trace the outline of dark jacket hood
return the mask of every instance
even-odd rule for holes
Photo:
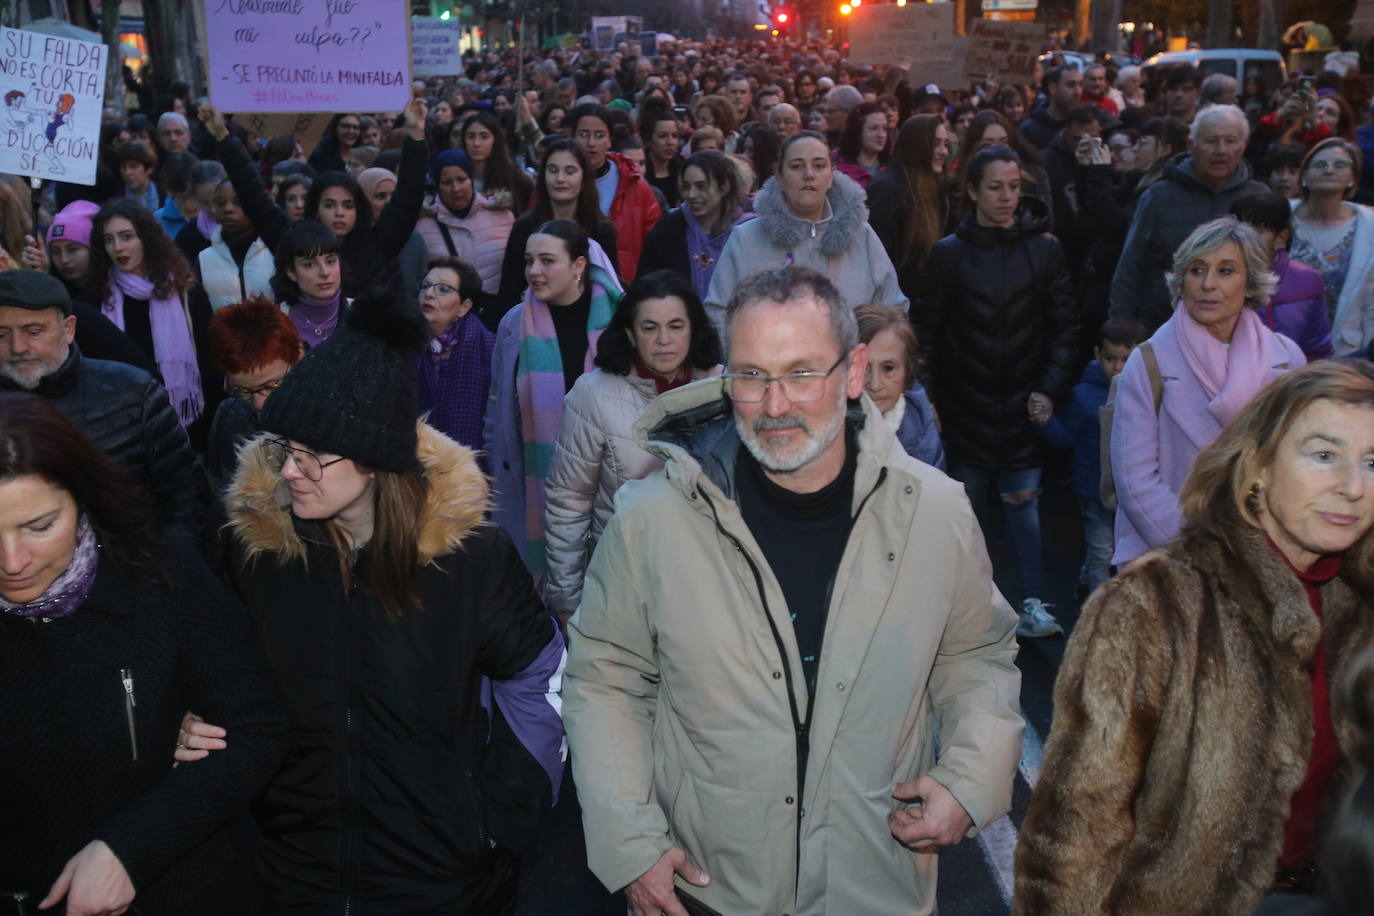
[[[1213,194],[1221,194],[1238,187],[1251,180],[1252,176],[1249,164],[1244,158],[1240,160],[1236,169],[1229,180],[1222,187],[1214,188],[1205,182],[1194,168],[1192,156],[1186,153],[1181,153],[1174,157],[1165,168],[1163,178]]]

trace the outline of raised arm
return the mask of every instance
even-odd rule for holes
[[[425,175],[428,163],[429,149],[425,136],[427,109],[422,99],[411,99],[404,112],[405,124],[408,135],[402,146],[395,191],[378,217],[374,230],[377,249],[384,258],[395,258],[409,240],[414,230],[423,201]]]
[[[222,112],[208,103],[199,108],[199,117],[215,141],[215,157],[223,164],[234,187],[242,208],[267,248],[274,252],[281,237],[291,224],[285,213],[273,200],[262,180],[255,164],[241,142],[229,132]]]

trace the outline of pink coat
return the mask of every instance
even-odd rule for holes
[[[424,216],[417,222],[416,229],[424,241],[430,258],[455,255],[475,268],[481,278],[483,291],[493,295],[498,291],[501,265],[507,243],[515,217],[509,208],[495,203],[490,199],[477,196],[466,218],[460,218],[450,212],[439,201],[435,201],[435,216]],[[454,247],[451,251],[440,227],[440,220],[448,231]]]
[[[1177,337],[1176,317],[1169,318],[1150,339],[1163,378],[1163,397],[1157,417],[1143,358],[1137,351],[1130,356],[1119,380],[1112,425],[1111,464],[1118,500],[1115,523],[1115,550],[1111,563],[1121,566],[1179,534],[1181,523],[1178,495],[1197,454],[1220,433],[1222,426],[1207,408],[1208,399],[1201,384],[1184,361]],[[1256,392],[1282,373],[1307,363],[1302,351],[1293,341],[1266,328],[1264,332],[1269,370]]]

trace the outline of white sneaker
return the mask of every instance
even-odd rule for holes
[[[1047,605],[1037,598],[1028,598],[1023,601],[1016,633],[1019,637],[1037,638],[1062,635],[1063,629],[1047,609]]]

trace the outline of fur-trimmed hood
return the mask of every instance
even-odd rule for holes
[[[420,520],[418,546],[421,566],[459,550],[464,539],[483,522],[490,505],[490,488],[479,467],[473,450],[457,443],[421,421],[418,425],[418,456],[428,483],[427,498]],[[225,499],[230,528],[249,559],[261,554],[274,554],[279,563],[305,558],[306,546],[290,509],[290,497],[278,472],[269,465],[264,442],[274,436],[266,432],[240,446],[238,467]]]
[[[788,207],[776,176],[768,179],[758,194],[754,206],[756,216],[771,242],[784,250],[792,249],[814,230],[819,236],[818,248],[827,259],[841,257],[859,244],[868,221],[868,211],[865,191],[848,176],[836,171],[833,175],[833,184],[827,194],[829,212],[826,219],[814,223],[794,216]]]

